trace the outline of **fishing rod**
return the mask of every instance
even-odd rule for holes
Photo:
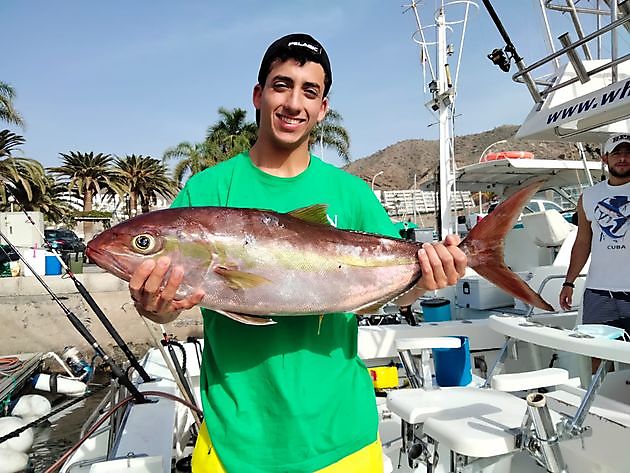
[[[112,375],[117,379],[120,384],[126,387],[137,403],[145,403],[150,402],[137,388],[130,380],[114,360],[107,355],[98,342],[76,315],[60,300],[55,293],[46,283],[43,279],[4,234],[1,230],[0,236],[38,280],[52,298],[60,307],[70,322],[81,335],[102,359],[108,364],[112,371]]]
[[[51,244],[46,239],[44,235],[16,196],[12,192],[8,186],[7,191],[15,200],[18,205],[29,221],[40,235],[47,249],[51,251],[56,257],[69,277],[73,282],[79,293],[87,303],[116,343],[121,349],[136,372],[140,375],[144,382],[154,381],[147,373],[118,332],[85,287],[68,267],[63,259]]]

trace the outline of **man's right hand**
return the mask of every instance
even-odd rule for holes
[[[559,300],[560,306],[563,310],[572,310],[572,304],[573,288],[567,286],[563,286],[559,296]]]
[[[148,260],[142,263],[133,274],[129,282],[130,295],[139,314],[157,323],[167,323],[176,319],[183,310],[189,309],[201,302],[205,294],[201,289],[183,299],[175,299],[176,293],[184,278],[184,269],[180,266],[174,266],[165,285],[164,278],[171,266],[170,258],[163,256],[156,261]]]

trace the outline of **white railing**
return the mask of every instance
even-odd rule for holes
[[[393,191],[382,191],[381,197],[381,201],[389,216],[434,213],[436,210],[437,202],[436,193],[432,191],[412,190],[395,190]],[[452,205],[452,210],[457,211],[474,208],[475,204],[470,191],[456,191]]]

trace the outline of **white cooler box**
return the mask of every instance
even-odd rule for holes
[[[457,306],[481,310],[514,305],[514,298],[485,279],[479,276],[467,276],[459,280],[457,284]]]

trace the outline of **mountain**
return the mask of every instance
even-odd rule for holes
[[[407,189],[414,187],[414,174],[418,184],[436,172],[439,155],[439,140],[415,140],[411,139],[399,142],[364,158],[356,160],[344,167],[346,171],[360,177],[370,184],[376,174],[383,171],[374,181],[374,188],[384,190]],[[455,136],[455,159],[458,167],[478,162],[481,154],[489,146],[494,144],[488,152],[509,151],[528,151],[534,153],[535,158],[552,159],[579,159],[579,152],[573,143],[549,142],[540,142],[516,139],[514,137],[519,127],[514,125],[505,125],[477,134]],[[597,155],[587,154],[588,159],[598,159]],[[506,142],[495,143],[503,140]]]

